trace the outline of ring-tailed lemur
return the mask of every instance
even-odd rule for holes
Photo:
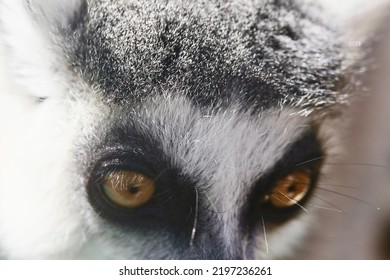
[[[70,0],[1,0],[1,29],[12,76],[19,85],[18,90],[3,90],[0,95],[0,255],[5,258],[28,258],[241,259],[286,257],[298,243],[310,218],[310,200],[325,168],[324,161],[335,145],[333,128],[347,99],[343,76],[346,72],[345,55],[337,33],[322,21],[316,9],[293,0],[196,0]]]

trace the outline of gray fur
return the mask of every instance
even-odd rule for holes
[[[88,14],[78,16],[72,26],[75,30],[62,30],[65,34],[69,32],[72,46],[70,57],[72,66],[79,75],[100,89],[108,99],[118,101],[123,100],[131,102],[147,96],[178,88],[196,103],[209,106],[225,106],[233,100],[238,101],[246,107],[251,106],[258,109],[271,106],[291,106],[303,109],[326,106],[342,101],[341,95],[337,93],[342,71],[342,56],[341,47],[333,31],[320,21],[306,13],[293,1],[258,0],[254,1],[180,1],[121,1],[91,1],[88,8]]]

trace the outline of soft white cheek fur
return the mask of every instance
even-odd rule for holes
[[[74,186],[69,185],[71,181],[64,179],[70,177],[70,170],[65,167],[71,166],[74,138],[78,130],[77,118],[70,118],[69,109],[63,105],[63,101],[50,100],[45,103],[37,105],[31,105],[28,101],[24,103],[14,103],[17,97],[11,98],[2,95],[0,104],[13,110],[2,110],[1,120],[0,167],[0,237],[2,249],[9,258],[43,258],[58,257],[66,253],[67,248],[77,248],[83,240],[84,228],[74,200]]]

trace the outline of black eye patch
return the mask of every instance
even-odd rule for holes
[[[243,219],[246,224],[253,225],[257,224],[263,219],[268,222],[275,224],[281,223],[306,210],[304,206],[315,188],[320,172],[321,167],[324,157],[324,153],[317,137],[315,131],[309,131],[296,141],[290,144],[284,156],[264,175],[262,175],[254,185],[253,189],[249,196],[248,208],[244,211]]]

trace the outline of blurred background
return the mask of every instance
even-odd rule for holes
[[[343,32],[345,46],[350,52],[366,53],[368,57],[355,56],[358,62],[367,63],[368,67],[362,69],[363,75],[363,82],[362,86],[367,92],[360,98],[353,101],[351,108],[347,115],[348,124],[339,132],[346,136],[343,141],[343,151],[337,159],[330,159],[330,171],[326,176],[323,186],[327,191],[319,189],[318,194],[324,200],[332,204],[327,203],[332,210],[319,209],[314,227],[300,251],[299,257],[303,259],[390,259],[390,134],[390,5],[388,0],[342,0],[320,0],[310,2],[319,2],[333,14],[333,23]]]

